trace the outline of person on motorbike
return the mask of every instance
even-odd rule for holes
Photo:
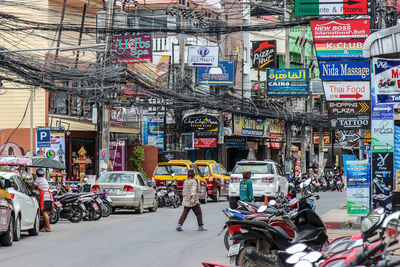
[[[243,173],[243,178],[241,182],[240,183],[240,200],[246,202],[250,202],[250,201],[254,203],[253,191],[253,187],[252,182],[250,179],[252,173],[251,172],[249,169],[246,169]]]
[[[176,230],[179,231],[183,231],[182,226],[190,210],[193,210],[197,218],[198,226],[198,231],[206,231],[207,229],[203,227],[202,212],[199,202],[198,193],[198,183],[195,179],[195,170],[191,168],[187,173],[188,178],[184,181],[182,194],[183,196],[183,211],[179,220]]]
[[[49,189],[49,184],[46,178],[45,177],[45,172],[43,169],[39,168],[37,169],[36,170],[36,178],[32,187],[32,189],[38,189],[38,190],[40,194],[40,208],[43,216],[44,222],[44,229],[40,231],[43,232],[51,232],[50,226],[50,222],[48,212],[51,211],[52,207],[52,196]]]

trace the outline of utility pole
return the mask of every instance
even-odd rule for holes
[[[33,144],[34,137],[33,136],[33,112],[34,92],[34,88],[35,87],[31,86],[30,91],[30,149],[33,157],[34,155],[35,157],[35,152]]]
[[[303,174],[307,172],[306,157],[306,135],[305,126],[303,123],[301,126],[301,136],[302,140],[301,145],[301,171]],[[305,28],[303,25],[301,28],[301,36],[300,40],[301,50],[302,51],[301,55],[302,67],[305,68],[305,43],[306,45],[305,38]],[[306,98],[300,100],[304,103],[303,108],[304,106],[304,112],[307,113],[307,105],[308,107],[307,97],[304,97]]]
[[[293,170],[292,166],[291,161],[292,141],[292,137],[291,124],[289,121],[286,121],[286,144],[285,159],[285,163],[289,165],[287,166],[290,171],[290,176]],[[285,68],[290,68],[290,41],[289,43],[290,37],[290,32],[288,27],[285,27]],[[287,2],[288,1],[284,0],[284,21],[285,23],[289,21],[289,14],[287,11]],[[291,111],[291,102],[289,97],[285,97],[285,99],[284,99],[287,111]],[[285,171],[287,170],[285,167]]]

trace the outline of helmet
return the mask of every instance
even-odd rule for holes
[[[252,173],[251,172],[249,169],[246,169],[243,173],[243,177],[245,177],[249,176],[250,177]]]
[[[192,168],[190,168],[187,173],[188,176],[195,176],[195,174],[196,174],[194,169]]]
[[[39,177],[43,177],[45,175],[45,171],[41,168],[37,168],[39,169],[36,169],[36,175]]]

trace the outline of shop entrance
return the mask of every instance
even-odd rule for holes
[[[248,154],[249,150],[248,149],[232,148],[228,148],[227,151],[227,165],[228,171],[232,171],[233,167],[234,167],[237,161],[239,161],[243,159],[247,159]]]

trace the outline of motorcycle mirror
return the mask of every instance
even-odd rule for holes
[[[300,184],[300,188],[303,189],[304,185],[304,183],[302,181]]]
[[[370,231],[372,230],[383,221],[385,215],[384,210],[385,209],[381,207],[376,209],[367,215],[361,222],[361,232],[366,234]]]
[[[303,187],[308,187],[309,186],[311,182],[311,178],[310,178],[306,180],[305,179]]]
[[[310,262],[312,263],[316,262],[321,258],[323,254],[317,251],[313,251],[309,253],[308,254],[301,258],[301,260],[305,260]]]
[[[174,177],[175,175],[175,173],[172,173],[171,176]]]
[[[389,240],[393,240],[397,238],[400,234],[400,220],[398,219],[391,219],[388,223],[386,227],[385,234],[385,238],[387,238]]]
[[[262,206],[257,209],[258,214],[259,213],[262,213],[266,211],[267,210],[267,206],[265,205]]]
[[[298,243],[298,244],[293,245],[286,249],[285,251],[289,254],[295,254],[295,253],[304,251],[307,247],[308,246],[302,243]]]
[[[313,265],[310,261],[306,260],[302,260],[304,259],[301,260],[294,265],[294,267],[312,267]]]
[[[276,205],[276,201],[274,200],[270,200],[268,203],[269,205],[274,206]]]
[[[288,258],[286,259],[286,263],[291,264],[297,264],[300,260],[300,259],[308,253],[305,252],[298,252],[292,255]]]

